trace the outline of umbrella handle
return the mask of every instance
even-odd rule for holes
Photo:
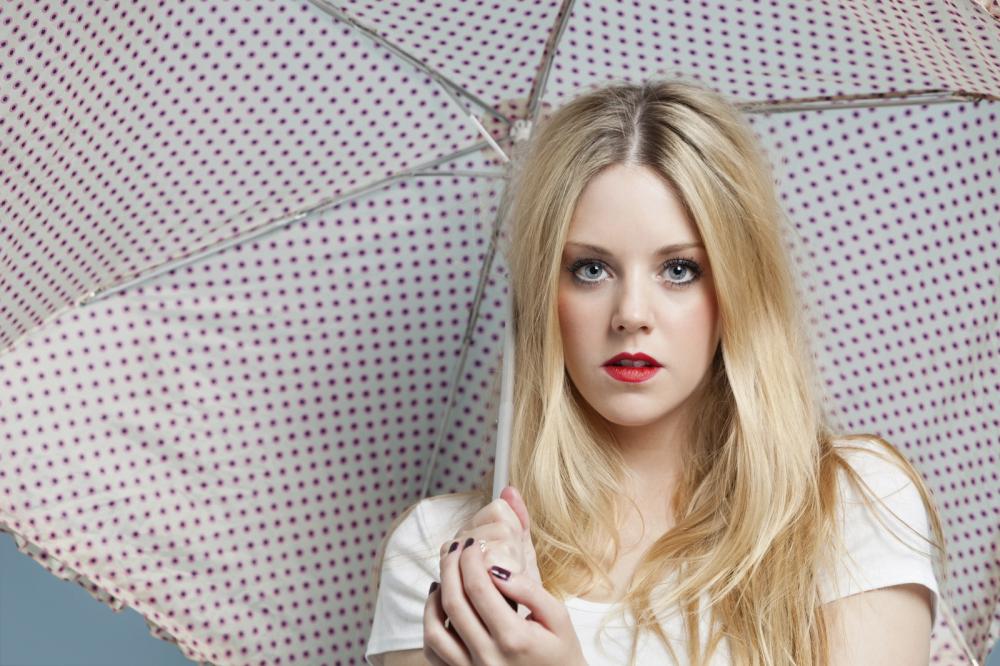
[[[508,486],[509,470],[509,455],[511,446],[510,423],[512,419],[514,347],[513,340],[511,308],[511,301],[509,297],[507,301],[504,331],[503,360],[501,375],[501,399],[499,408],[497,437],[493,483],[493,499],[497,499],[504,487]],[[505,600],[514,612],[518,612],[518,603],[504,595]]]
[[[513,390],[514,344],[511,296],[507,298],[504,330],[503,361],[501,375],[501,398],[499,407],[492,498],[497,499],[504,487],[508,486],[511,442],[511,426],[513,407]]]

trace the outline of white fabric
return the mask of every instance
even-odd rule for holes
[[[423,612],[430,581],[439,579],[439,547],[453,536],[469,509],[462,498],[451,497],[425,498],[401,524],[388,543],[370,636],[365,653],[366,663],[381,666],[380,653],[421,648],[423,644]],[[939,587],[930,560],[930,547],[879,506],[879,514],[899,537],[919,551],[915,553],[891,537],[860,501],[856,488],[842,485],[844,501],[841,506],[848,558],[833,575],[821,575],[820,592],[825,602],[867,590],[905,583],[921,583],[933,592],[932,612],[936,619]],[[904,521],[925,537],[930,537],[929,523],[917,489],[903,472],[891,463],[869,454],[846,450],[848,460],[874,492]],[[589,666],[618,666],[627,663],[631,632],[619,613],[601,636],[604,650],[597,642],[597,632],[603,615],[619,609],[618,605],[599,603],[572,597],[565,602]],[[646,633],[640,639],[638,664],[674,664],[656,637]],[[663,627],[680,659],[686,654],[683,624],[679,615],[671,615]],[[711,663],[720,666],[730,663],[727,641],[723,640]],[[707,608],[701,624],[702,639],[707,638]],[[851,443],[869,448],[874,445]]]

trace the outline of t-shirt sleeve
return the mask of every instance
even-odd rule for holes
[[[840,474],[842,499],[839,515],[844,536],[845,556],[840,559],[833,576],[821,571],[820,580],[821,599],[826,602],[865,591],[908,583],[919,583],[931,591],[932,627],[936,620],[939,590],[932,563],[932,546],[925,540],[931,537],[929,519],[918,488],[897,463],[881,458],[890,455],[881,451],[874,453],[874,444],[868,444],[865,451],[846,451],[848,462],[885,506],[875,502],[873,509],[866,506],[858,488],[847,480],[845,471]]]
[[[463,504],[446,497],[422,499],[409,515],[401,521],[386,544],[372,624],[365,653],[365,661],[372,666],[382,666],[382,653],[393,651],[419,649],[423,647],[423,615],[430,582],[440,579],[440,547],[443,542],[453,536],[461,519],[459,512]]]

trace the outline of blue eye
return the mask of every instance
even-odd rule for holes
[[[678,287],[684,287],[698,280],[702,274],[702,270],[696,262],[690,259],[674,259],[664,263],[664,269],[668,274],[668,284]],[[581,259],[576,262],[568,269],[576,283],[587,286],[593,286],[605,281],[600,279],[600,274],[606,270],[604,261],[596,259]],[[579,271],[583,268],[590,268],[589,278],[580,276]],[[596,267],[596,272],[592,269]]]
[[[676,273],[672,273],[676,269],[680,269],[682,278],[685,273],[690,275],[690,279],[679,280],[674,284],[683,285],[695,282],[701,275],[701,269],[698,264],[690,260],[675,260],[667,263],[666,267],[667,271],[671,273],[669,277],[677,277]]]
[[[599,271],[603,271],[603,263],[595,260],[581,260],[573,265],[570,271],[575,281],[582,284],[593,284],[597,281],[579,277],[578,272],[581,268],[588,267],[598,267]]]

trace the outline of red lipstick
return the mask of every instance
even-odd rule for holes
[[[611,377],[619,381],[630,383],[638,383],[648,380],[656,374],[661,366],[654,358],[642,353],[626,353],[618,354],[607,361],[602,367]],[[617,365],[620,361],[645,362],[645,364],[634,365]]]

